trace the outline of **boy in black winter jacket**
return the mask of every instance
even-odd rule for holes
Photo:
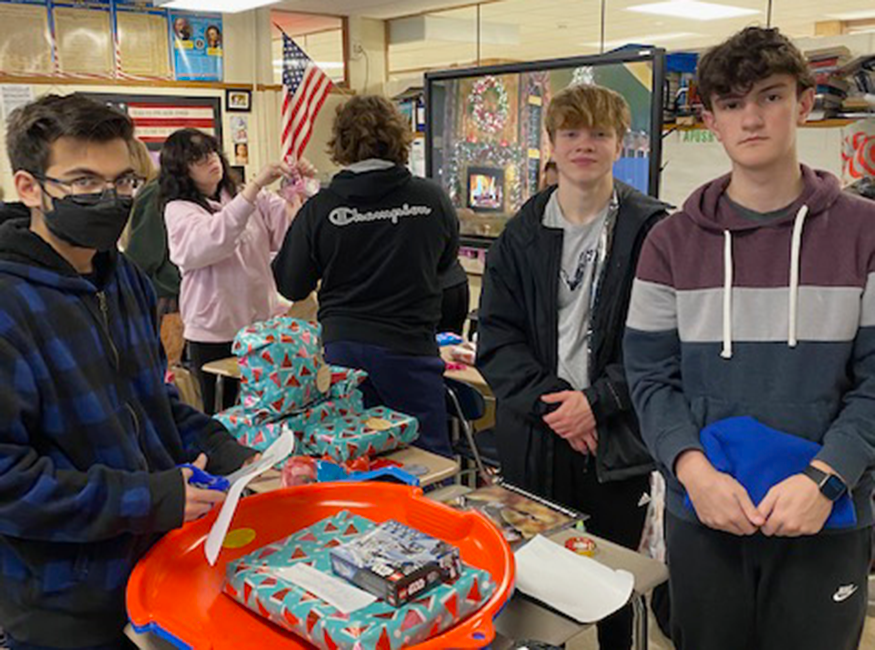
[[[592,516],[587,527],[594,533],[634,549],[639,544],[645,518],[650,471],[655,467],[641,439],[629,398],[622,362],[621,341],[632,281],[640,248],[648,230],[667,213],[665,205],[614,179],[612,170],[631,120],[626,100],[611,90],[595,86],[575,86],[554,96],[545,120],[559,174],[559,187],[546,189],[524,205],[489,251],[479,312],[478,366],[498,399],[497,436],[503,475],[507,480]],[[631,648],[632,612],[628,606],[597,626],[601,649]]]
[[[439,356],[434,334],[441,315],[441,275],[453,266],[458,250],[459,226],[455,211],[447,195],[433,182],[412,176],[405,166],[412,137],[404,117],[392,103],[380,96],[363,96],[351,98],[338,111],[330,144],[334,161],[346,167],[332,179],[331,184],[307,202],[296,217],[272,266],[280,293],[292,300],[304,299],[321,280],[317,299],[327,362],[366,370],[370,374],[363,387],[366,406],[382,404],[417,418],[421,427],[417,445],[444,456],[452,455],[448,432],[443,379],[444,364]]]
[[[190,460],[214,473],[230,473],[256,454],[237,443],[220,424],[182,403],[174,389],[164,383],[165,364],[155,323],[156,300],[147,277],[115,250],[140,181],[132,169],[129,150],[134,125],[125,115],[82,97],[48,95],[11,114],[6,139],[17,194],[30,211],[30,219],[8,219],[0,228],[0,427],[0,625],[10,636],[11,650],[124,648],[125,587],[133,566],[160,535],[208,512],[224,495],[188,486],[189,470],[175,467]]]

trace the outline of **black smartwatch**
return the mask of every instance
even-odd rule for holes
[[[809,464],[802,473],[817,484],[821,493],[833,503],[837,500],[848,490],[843,481],[835,474],[829,474],[810,465]]]

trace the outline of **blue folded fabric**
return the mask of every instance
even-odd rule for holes
[[[801,473],[810,463],[821,449],[821,444],[773,429],[748,416],[729,418],[715,422],[700,431],[700,440],[707,458],[717,470],[731,475],[747,490],[753,503],[757,506],[773,486],[795,474]],[[856,526],[856,514],[850,494],[846,493],[833,504],[832,512],[825,524],[825,528],[839,529]],[[695,512],[688,495],[684,497],[686,507]]]

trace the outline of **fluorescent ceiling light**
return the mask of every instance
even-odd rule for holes
[[[268,5],[276,4],[279,0],[172,0],[166,1],[156,0],[155,5],[173,9],[206,12],[237,13]]]
[[[605,41],[604,46],[607,49],[612,49],[629,44],[648,45],[657,45],[663,42],[687,38],[700,36],[700,34],[688,32],[677,32],[679,33],[651,34],[644,36],[633,36],[615,40]],[[601,45],[600,41],[584,42],[582,45],[590,47],[599,48]]]
[[[697,0],[672,0],[672,1],[644,4],[627,7],[627,11],[703,21],[731,18],[761,14],[759,10],[750,9],[706,2],[701,2]]]
[[[851,21],[856,20],[864,20],[872,18],[875,18],[875,10],[863,10],[859,11],[856,11],[837,13],[826,14],[826,17],[831,19]]]

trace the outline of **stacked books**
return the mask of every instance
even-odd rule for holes
[[[817,83],[814,109],[809,117],[809,122],[832,118],[863,118],[875,114],[875,59],[875,54],[867,54],[853,58],[849,49],[845,46],[835,46],[806,52],[810,67]]]
[[[842,70],[845,65],[851,61],[851,51],[845,46],[833,46],[806,52],[810,70],[814,75],[817,86],[816,91],[814,108],[809,116],[809,121],[818,121],[835,117],[841,112],[843,100],[847,97],[850,85]]]

